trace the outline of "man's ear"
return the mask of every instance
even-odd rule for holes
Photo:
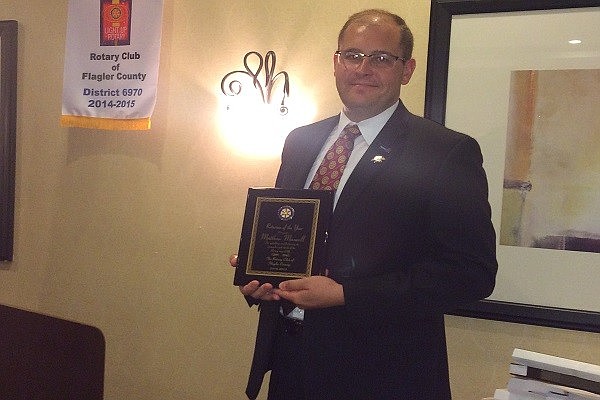
[[[401,84],[404,85],[408,84],[416,67],[416,61],[413,57],[404,63],[404,67],[402,71],[402,77]]]

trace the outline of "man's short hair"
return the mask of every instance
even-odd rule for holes
[[[407,59],[412,58],[412,54],[414,43],[413,34],[402,17],[387,11],[379,9],[367,9],[351,15],[341,29],[338,36],[338,46],[341,41],[343,35],[351,23],[362,21],[367,21],[374,16],[381,16],[389,18],[395,22],[399,27],[401,32],[400,39],[400,47],[402,52],[401,57]]]

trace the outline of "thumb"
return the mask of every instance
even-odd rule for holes
[[[279,289],[289,291],[300,290],[304,288],[304,286],[302,283],[302,279],[293,279],[295,280],[290,280],[281,282],[279,285]]]

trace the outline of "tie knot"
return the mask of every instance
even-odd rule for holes
[[[342,135],[348,139],[352,139],[353,140],[357,138],[361,133],[359,128],[358,125],[354,124],[350,124],[346,125],[342,132]]]

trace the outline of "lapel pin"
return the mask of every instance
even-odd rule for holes
[[[374,163],[380,163],[384,161],[385,161],[385,157],[380,155],[378,155],[374,157],[371,161]]]

